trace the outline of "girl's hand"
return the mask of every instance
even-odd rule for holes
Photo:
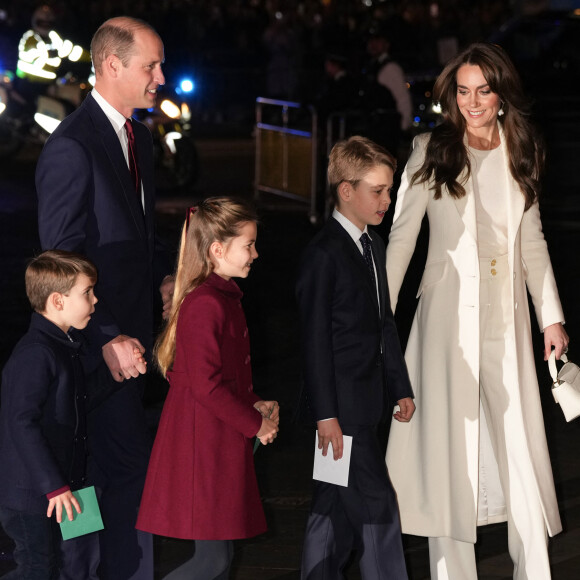
[[[81,509],[77,499],[69,489],[68,491],[56,496],[49,500],[49,505],[47,511],[47,517],[51,517],[53,511],[54,509],[57,523],[62,523],[63,508],[66,511],[69,521],[73,521],[73,506],[78,514],[81,514]]]
[[[562,354],[566,352],[569,342],[569,338],[561,323],[556,323],[549,326],[544,329],[544,344],[545,348],[544,355],[544,360],[547,361],[551,353],[552,347],[555,349],[555,357],[559,360]]]
[[[264,446],[273,442],[277,435],[278,429],[277,423],[266,417],[263,417],[261,427],[256,436]]]

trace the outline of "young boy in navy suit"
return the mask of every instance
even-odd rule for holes
[[[368,226],[380,224],[389,206],[396,161],[385,149],[363,137],[352,137],[335,145],[330,154],[328,177],[335,203],[333,215],[308,246],[303,257],[297,283],[297,296],[302,326],[305,394],[318,430],[318,446],[326,456],[330,444],[335,460],[342,459],[344,435],[353,436],[349,473],[348,488],[315,480],[311,510],[307,526],[302,563],[302,580],[335,580],[340,578],[353,548],[357,549],[363,580],[407,579],[396,496],[390,482],[376,429],[396,405],[395,420],[409,422],[414,412],[413,395],[390,305],[386,276],[385,247],[378,234],[370,231]]]
[[[72,521],[74,512],[80,513],[80,506],[72,491],[85,486],[87,448],[85,403],[87,398],[84,376],[79,360],[80,343],[75,340],[69,331],[86,328],[97,301],[93,289],[98,275],[95,266],[82,256],[65,251],[46,251],[31,261],[25,275],[27,295],[34,311],[29,329],[16,346],[4,368],[2,378],[0,426],[0,520],[5,531],[15,542],[14,559],[18,567],[15,573],[19,578],[95,579],[99,560],[97,535],[92,534],[63,542],[57,524],[67,517]]]

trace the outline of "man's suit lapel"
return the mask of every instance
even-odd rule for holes
[[[369,273],[368,267],[360,250],[348,232],[342,227],[338,221],[331,217],[328,224],[340,240],[344,248],[345,256],[349,258],[354,267],[358,272],[360,277],[364,282],[371,299],[379,312],[379,308],[376,288]],[[376,259],[376,255],[373,243],[373,259]]]
[[[118,138],[111,123],[95,100],[89,94],[86,98],[83,104],[87,108],[103,144],[103,147],[110,162],[112,170],[115,174],[120,186],[126,206],[141,237],[146,240],[147,236],[142,206],[140,200],[140,195],[135,192],[130,173]]]

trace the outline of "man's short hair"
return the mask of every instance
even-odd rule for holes
[[[128,17],[115,17],[104,22],[95,33],[91,42],[91,58],[96,72],[100,74],[102,71],[102,66],[107,57],[112,54],[118,57],[121,61],[126,68],[133,53],[134,41],[134,33],[138,30],[148,29],[157,34],[155,30],[151,25],[144,21],[136,18]]]
[[[93,263],[83,256],[72,252],[61,250],[48,250],[35,257],[29,262],[25,274],[25,283],[27,296],[33,309],[38,312],[45,312],[48,298],[54,292],[65,294],[75,285],[79,274],[85,274],[95,284],[97,279],[97,270]]]
[[[395,173],[396,169],[396,158],[384,148],[371,140],[361,136],[354,136],[346,140],[337,142],[332,149],[330,154],[327,174],[332,200],[336,203],[338,199],[338,186],[345,181],[356,187],[361,179],[376,166],[383,165],[390,167]]]

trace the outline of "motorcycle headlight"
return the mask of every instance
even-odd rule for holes
[[[7,100],[7,91],[2,87],[0,87],[0,115],[3,113],[6,108]]]
[[[178,119],[181,115],[181,111],[179,107],[174,103],[167,99],[161,103],[160,107],[163,112],[169,117],[173,119]]]
[[[182,103],[181,108],[181,116],[183,120],[187,122],[191,119],[191,112],[189,107],[186,103]]]

